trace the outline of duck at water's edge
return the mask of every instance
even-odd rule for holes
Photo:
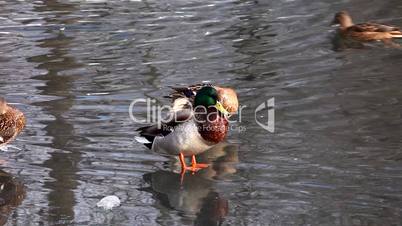
[[[178,101],[181,98],[175,98],[173,109],[170,120],[162,122],[158,124],[139,128],[140,134],[145,139],[143,143],[149,148],[154,151],[163,154],[174,155],[179,156],[183,174],[187,170],[194,171],[198,171],[199,169],[208,167],[208,164],[201,164],[196,162],[195,156],[205,151],[224,140],[228,131],[228,117],[230,113],[227,109],[238,108],[237,98],[236,94],[236,106],[228,105],[229,101],[226,101],[224,106],[221,102],[224,98],[214,86],[202,86],[196,93],[194,97],[184,96]],[[187,166],[184,158],[191,155],[192,159],[191,166]]]
[[[345,11],[340,12],[336,13],[332,24],[339,24],[340,26],[339,32],[342,37],[351,39],[362,42],[377,41],[381,41],[388,45],[395,46],[395,47],[400,45],[393,42],[392,39],[397,38],[402,38],[402,33],[398,27],[375,23],[370,22],[364,23],[354,24],[352,20],[350,15]]]
[[[16,138],[17,135],[22,131],[25,126],[26,121],[23,113],[17,109],[13,107],[8,105],[4,98],[0,98],[0,147],[2,147],[9,143]]]

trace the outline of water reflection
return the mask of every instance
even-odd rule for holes
[[[0,169],[0,225],[6,224],[8,219],[14,208],[20,205],[24,199],[26,193],[24,185],[16,179],[10,174]]]
[[[54,116],[55,120],[50,122],[44,129],[49,136],[53,137],[51,147],[57,150],[64,150],[51,153],[51,157],[42,164],[43,166],[51,169],[49,176],[55,180],[45,182],[45,187],[51,190],[48,196],[49,207],[48,218],[48,222],[68,222],[74,220],[74,211],[75,199],[73,190],[77,187],[76,175],[74,174],[78,171],[77,164],[80,159],[80,153],[69,150],[69,146],[74,136],[74,128],[65,117],[65,113],[69,111],[73,105],[75,96],[71,94],[74,80],[74,75],[59,74],[62,72],[82,66],[72,57],[68,56],[68,50],[74,38],[68,36],[51,26],[45,31],[50,37],[38,41],[38,46],[42,48],[49,49],[49,53],[28,58],[28,61],[32,62],[39,63],[37,68],[48,71],[45,75],[36,76],[36,79],[46,81],[46,86],[40,88],[42,95],[56,96],[62,98],[37,104],[46,110],[50,115]],[[56,16],[44,19],[48,25],[73,23],[67,16],[78,9],[73,5],[61,3],[57,1],[45,1],[43,5],[36,7],[35,11],[42,12],[54,11]]]
[[[214,186],[217,178],[223,179],[236,172],[235,163],[238,162],[237,150],[239,146],[226,144],[219,144],[198,157],[200,161],[212,164],[207,168],[193,174],[187,173],[184,178],[182,183],[180,174],[175,172],[161,170],[151,173],[146,174],[142,177],[150,186],[147,190],[154,194],[154,196],[161,204],[167,208],[179,211],[182,218],[182,223],[185,224],[193,221],[195,225],[221,225],[229,210],[229,202]]]
[[[331,40],[333,45],[333,50],[336,51],[342,51],[348,49],[360,49],[364,48],[364,47],[363,43],[351,39],[347,39],[343,38],[339,31],[336,31]]]

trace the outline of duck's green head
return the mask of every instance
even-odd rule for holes
[[[201,88],[197,93],[194,102],[195,107],[204,106],[202,107],[208,108],[213,106],[220,112],[224,115],[228,117],[229,113],[223,106],[219,101],[218,93],[216,89],[215,88],[210,86],[208,86]]]

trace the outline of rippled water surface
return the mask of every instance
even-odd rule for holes
[[[402,26],[401,0],[289,1],[246,0],[96,1],[40,1],[0,1],[0,94],[26,114],[28,121],[26,129],[6,152],[1,152],[0,197],[0,223],[11,225],[289,225],[402,225],[402,88],[402,50],[371,44],[362,49],[333,50],[334,28],[329,25],[336,10],[348,9],[357,21],[373,20]],[[168,94],[170,85],[197,83],[204,80],[236,88],[242,105],[246,105],[241,121],[234,124],[235,128],[246,128],[246,131],[232,130],[226,142],[199,157],[213,166],[193,175],[187,174],[182,185],[171,161],[151,152],[134,140],[137,128],[143,126],[130,121],[127,108],[134,98],[152,97],[163,103],[169,103],[162,96]],[[254,117],[254,107],[275,96],[276,131],[271,134],[256,124]],[[104,211],[94,206],[105,195],[117,195],[122,201],[121,206],[111,211]],[[145,116],[145,108],[135,109],[135,114]]]

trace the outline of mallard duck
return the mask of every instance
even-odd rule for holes
[[[8,105],[6,101],[2,98],[0,96],[0,147],[1,147],[7,144],[13,140],[14,140],[16,136],[20,133],[25,126],[26,121],[23,113],[17,109]]]
[[[226,107],[220,102],[223,98],[218,89],[212,86],[203,86],[197,90],[193,100],[189,101],[187,95],[183,100],[187,103],[179,107],[174,105],[171,120],[154,125],[139,128],[140,135],[147,140],[144,141],[138,140],[152,150],[158,153],[179,156],[183,174],[186,170],[194,171],[198,171],[199,169],[208,167],[208,164],[203,164],[197,163],[195,156],[205,151],[224,140],[228,131],[228,119],[229,111],[225,108],[237,109],[238,103],[234,106],[229,106],[226,101]],[[191,166],[187,166],[184,158],[191,155],[192,159]],[[193,108],[186,107],[191,101],[193,104]]]
[[[393,38],[402,38],[402,33],[398,27],[369,22],[367,23],[354,24],[349,14],[345,10],[340,12],[336,13],[332,24],[339,24],[340,26],[339,33],[345,38],[350,38],[359,41],[364,42],[380,40],[387,44],[391,43]]]

